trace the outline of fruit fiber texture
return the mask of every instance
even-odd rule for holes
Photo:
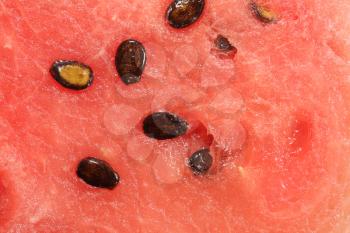
[[[19,0],[0,0],[0,233],[69,233],[73,232],[124,233],[146,232],[277,233],[349,233],[350,214],[350,5],[348,0],[287,0],[283,1],[271,0],[258,2],[273,11],[277,18],[273,23],[262,23],[251,13],[249,0],[207,0],[202,14],[198,21],[185,29],[174,29],[167,24],[164,17],[170,1],[152,0],[77,1]],[[147,51],[147,63],[140,82],[126,86],[118,77],[114,63],[115,52],[121,42],[131,38],[140,41]],[[142,132],[142,120],[153,111],[168,111],[183,117],[190,124],[187,134],[171,140],[158,141],[147,137]],[[56,59],[77,60],[92,67],[95,77],[92,85],[85,90],[77,91],[64,88],[51,77],[48,69]],[[114,190],[92,188],[75,175],[80,159],[91,156],[107,161],[120,174],[120,182]],[[193,175],[186,163],[186,158],[201,148],[210,148],[214,162],[208,173],[202,176]],[[238,49],[235,56],[227,57],[215,48],[215,40],[219,34],[224,36]]]

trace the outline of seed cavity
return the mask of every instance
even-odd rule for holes
[[[172,27],[180,29],[180,28],[184,28],[192,24],[198,20],[202,13],[204,8],[205,2],[204,0],[174,0],[169,6],[166,13],[166,18],[168,22]]]
[[[83,180],[86,183],[92,186],[102,188],[111,189],[111,190],[115,188],[119,182],[120,179],[119,176],[107,162],[93,157],[88,157],[81,160],[79,164],[76,172],[77,176]]]
[[[149,115],[144,119],[143,124],[143,130],[145,135],[152,138],[159,140],[173,139],[182,135],[185,134],[188,128],[188,123],[182,119],[178,116],[174,114],[166,112],[156,112]]]
[[[210,168],[212,164],[213,160],[213,159],[210,153],[209,149],[202,149],[193,153],[189,159],[188,160],[188,166],[190,167],[194,174],[198,175],[205,174]]]
[[[260,21],[264,23],[272,23],[276,21],[277,17],[277,15],[272,10],[265,6],[259,4],[255,2],[251,2],[250,7],[251,10],[254,16]]]
[[[219,34],[214,41],[215,46],[218,50],[222,52],[236,54],[237,52],[237,48],[233,46],[227,38],[222,35]]]
[[[64,87],[75,90],[80,90],[84,89],[88,87],[92,84],[93,80],[93,74],[92,69],[88,66],[84,64],[77,61],[61,60],[57,60],[51,65],[50,72],[53,78]]]
[[[117,71],[122,81],[127,85],[139,82],[144,69],[146,64],[146,51],[144,47],[141,43],[133,39],[129,39],[122,42],[118,47],[115,59],[115,63]]]

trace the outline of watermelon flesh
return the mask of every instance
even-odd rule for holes
[[[264,1],[279,17],[273,24],[263,24],[251,15],[246,0],[227,0],[207,1],[202,17],[193,26],[180,30],[169,27],[164,20],[165,10],[171,1],[98,1],[94,0],[84,1],[5,0],[0,2],[0,231],[7,233],[38,232],[153,232],[320,233],[349,233],[350,204],[349,199],[350,155],[350,112],[350,6],[347,0],[278,1],[274,0]],[[132,37],[143,43],[147,52],[147,63],[141,82],[127,86],[118,78],[114,64],[115,51],[121,41]],[[188,134],[172,140],[159,141],[148,138],[142,132],[141,120],[150,113],[161,110],[177,113],[190,123]],[[87,89],[79,92],[62,88],[49,74],[50,65],[57,59],[78,60],[92,67],[95,77],[93,85]],[[78,162],[86,156],[94,156],[107,161],[117,170],[121,178],[119,185],[113,191],[94,188],[81,181],[75,173]],[[214,159],[212,170],[206,176],[194,176],[186,165],[186,158],[203,146],[211,149]],[[224,35],[239,50],[234,58],[222,58],[213,50],[214,40],[218,34]]]

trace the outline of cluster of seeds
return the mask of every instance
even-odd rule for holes
[[[129,39],[122,42],[118,47],[115,58],[115,64],[117,72],[121,80],[127,85],[139,82],[146,64],[146,51],[143,44],[133,39]],[[144,118],[143,123],[143,131],[146,136],[158,140],[162,140],[173,139],[187,133],[188,123],[180,117],[172,113],[166,112],[154,112]],[[85,89],[91,85],[94,77],[92,69],[89,66],[77,61],[63,60],[57,60],[52,65],[50,69],[50,73],[55,80],[64,87],[75,90],[80,90]],[[88,157],[81,160],[77,168],[76,175],[86,183],[92,186],[97,187],[111,189],[115,188],[119,182],[119,174],[105,161],[92,157]],[[167,22],[172,28],[181,29],[189,26],[196,22],[201,16],[205,6],[205,0],[174,0],[167,8],[165,16]],[[213,162],[209,149],[199,149],[188,158],[188,166],[195,175],[204,174],[210,169]],[[250,9],[254,16],[263,23],[273,23],[276,19],[276,15],[269,9],[254,2],[250,2]],[[214,45],[220,52],[235,54],[237,50],[229,41],[227,38],[219,34],[214,41]]]

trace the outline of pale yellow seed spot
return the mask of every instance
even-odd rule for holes
[[[59,68],[59,73],[62,79],[63,79],[67,82],[72,85],[82,86],[86,85],[89,81],[90,77],[90,70],[87,68],[77,65],[66,65]]]
[[[106,155],[112,152],[111,151],[109,148],[104,147],[103,146],[100,150],[103,155]]]
[[[239,166],[238,169],[239,172],[241,176],[244,176],[245,175],[245,171],[243,167]]]
[[[252,3],[252,8],[257,18],[262,21],[266,23],[270,23],[275,21],[277,17],[276,13],[270,9],[264,6],[260,5],[256,3]]]

